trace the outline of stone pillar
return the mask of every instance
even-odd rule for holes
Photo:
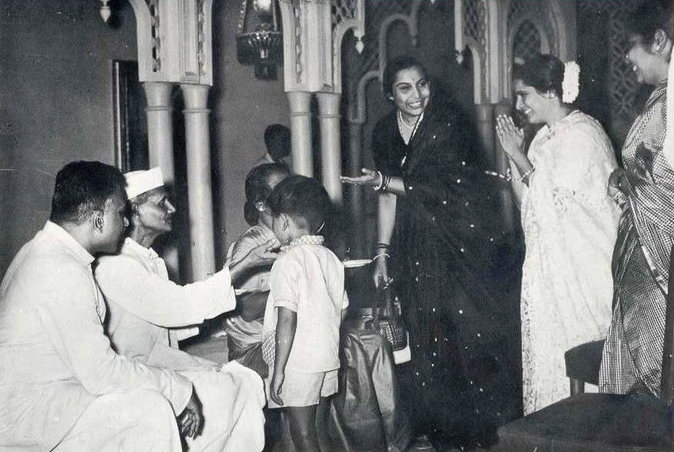
[[[312,140],[311,117],[310,107],[311,93],[307,92],[293,91],[287,93],[289,101],[292,150],[293,170],[295,174],[303,175],[309,177],[313,177],[313,163]]]
[[[192,273],[192,280],[202,280],[215,271],[213,217],[213,208],[211,186],[211,167],[209,121],[210,110],[206,107],[210,87],[206,85],[188,84],[181,84],[184,99],[185,133],[190,227],[190,238]]]
[[[363,258],[367,257],[368,252],[366,248],[365,225],[365,213],[363,207],[363,191],[361,186],[352,185],[348,185],[350,195],[349,198],[350,209],[352,216],[351,222],[353,230],[352,239],[350,244],[351,254],[351,258]],[[350,157],[349,176],[360,176],[363,161],[362,152],[363,127],[361,123],[351,122],[349,136],[350,143],[349,147]]]
[[[142,85],[146,94],[147,104],[146,110],[147,114],[149,157],[149,164],[150,168],[157,166],[161,167],[165,182],[172,184],[175,178],[173,151],[173,127],[172,116],[171,95],[173,84],[168,82],[146,82]]]
[[[171,95],[174,83],[166,82],[144,82],[143,86],[146,96],[147,104],[146,108],[148,137],[149,161],[150,169],[157,166],[161,168],[165,183],[174,186],[175,176],[173,146],[173,129]],[[169,245],[164,248],[163,256],[170,274],[174,280],[179,280],[179,257],[177,245]]]
[[[339,178],[342,172],[341,159],[340,124],[339,106],[340,94],[320,92],[316,94],[319,106],[319,115],[321,139],[322,182],[331,198],[337,205],[341,205],[343,200],[342,190],[342,186]]]
[[[514,228],[519,216],[517,208],[514,203],[513,194],[510,187],[501,191],[502,200],[504,212],[504,222],[507,230],[512,231]],[[507,156],[498,142],[498,140],[496,140],[494,148],[495,148],[495,170],[501,174],[506,174],[509,167],[508,157]],[[494,109],[494,117],[497,117],[502,114],[507,115],[511,115],[511,106],[509,105],[497,104]]]
[[[477,120],[477,126],[481,144],[490,167],[494,168],[496,163],[495,142],[494,116],[493,114],[494,108],[492,104],[476,104]]]

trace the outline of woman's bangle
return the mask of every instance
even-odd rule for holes
[[[393,176],[388,175],[384,175],[384,181],[381,188],[381,191],[386,191],[391,181],[392,177]]]
[[[518,178],[513,179],[513,181],[520,182],[522,182],[528,177],[535,171],[535,167],[533,165],[531,168],[524,173]]]
[[[379,253],[381,254],[376,254],[372,259],[373,263],[377,258],[383,257],[390,258],[390,255],[387,253]]]
[[[385,181],[383,174],[382,175],[381,171],[376,171],[379,177],[379,182],[374,188],[375,191],[380,191],[382,188]]]
[[[377,171],[380,177],[380,183],[374,187],[374,190],[378,192],[381,191],[385,191],[390,183],[391,181],[391,176],[389,175],[383,174],[379,171]]]
[[[387,252],[389,248],[389,244],[381,242],[376,245],[374,250],[374,254],[380,254],[379,251],[383,251],[383,253],[386,253]]]

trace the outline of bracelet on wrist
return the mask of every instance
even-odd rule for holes
[[[484,171],[484,173],[490,176],[491,176],[497,177],[504,180],[507,182],[511,182],[513,180],[512,175],[510,167],[506,168],[505,174],[503,174],[493,171],[488,170]]]
[[[382,191],[386,191],[391,181],[392,177],[393,176],[388,175],[384,175],[384,181],[382,185],[380,190]]]
[[[381,254],[377,254],[372,258],[372,262],[373,262],[377,259],[381,257],[390,258],[390,255],[387,253],[379,253]]]
[[[379,178],[379,182],[374,188],[375,191],[380,191],[382,188],[385,181],[385,179],[381,171],[376,171],[377,174]]]

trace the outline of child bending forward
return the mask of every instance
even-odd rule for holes
[[[292,176],[277,184],[268,201],[273,217],[273,232],[282,244],[280,255],[272,267],[270,278],[270,294],[264,318],[265,343],[263,352],[270,369],[267,381],[269,408],[283,408],[288,414],[292,442],[298,451],[319,451],[319,442],[322,450],[326,450],[325,437],[327,398],[338,391],[338,382],[340,325],[349,303],[344,287],[344,266],[335,254],[323,245],[322,231],[332,212],[332,204],[325,189],[316,180],[302,176]]]

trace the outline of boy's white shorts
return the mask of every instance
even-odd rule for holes
[[[284,381],[282,385],[280,396],[284,404],[280,406],[273,402],[267,394],[268,408],[298,407],[318,405],[320,398],[330,396],[338,392],[338,369],[334,370],[325,372],[302,372],[286,370]],[[271,381],[271,374],[265,381],[266,390],[268,395]]]

